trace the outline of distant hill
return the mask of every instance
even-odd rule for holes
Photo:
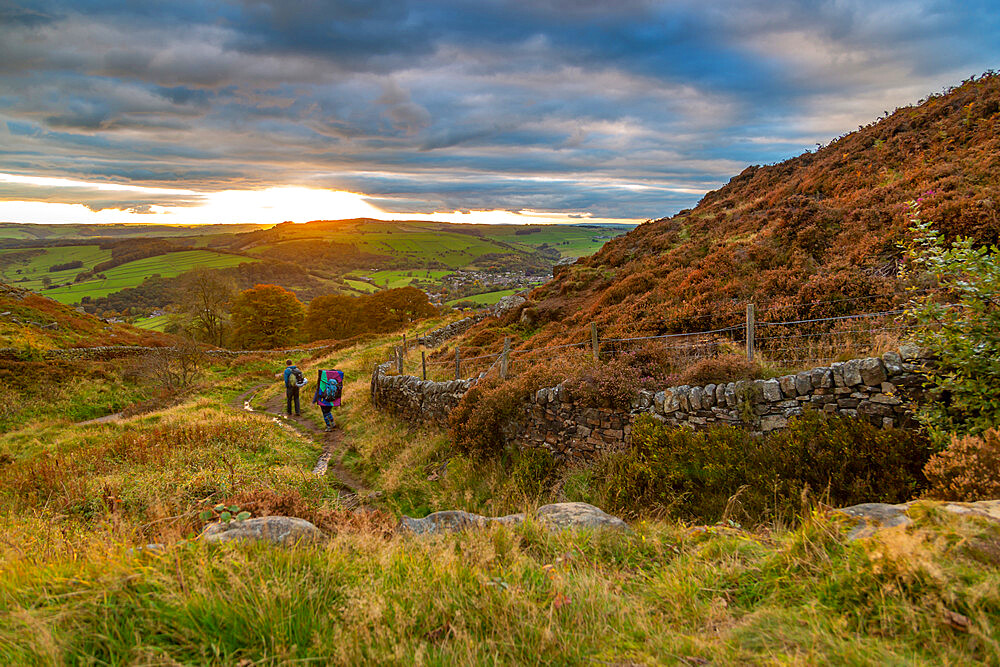
[[[967,235],[987,244],[1000,238],[1000,75],[990,73],[876,121],[813,151],[774,165],[749,167],[720,189],[707,194],[695,209],[644,224],[607,244],[595,254],[560,270],[554,279],[530,294],[540,328],[537,341],[581,339],[592,320],[609,336],[657,334],[710,329],[740,321],[746,301],[765,306],[783,306],[786,316],[837,315],[858,307],[849,298],[878,296],[865,302],[864,308],[885,308],[902,301],[896,274],[908,223],[905,202],[924,196],[922,218],[933,221],[947,236]],[[840,299],[837,304],[791,305]]]
[[[452,296],[527,287],[549,273],[558,260],[591,254],[627,228],[619,225],[479,225],[430,222],[353,219],[287,223],[266,227],[255,225],[213,225],[201,227],[161,227],[154,225],[36,225],[0,224],[0,281],[30,289],[69,305],[82,304],[91,312],[154,313],[170,305],[176,277],[196,267],[210,268],[241,290],[258,283],[274,283],[295,292],[304,302],[325,293],[362,294],[401,281],[435,294],[449,291],[447,277],[455,271],[483,272],[502,277],[496,280],[465,278],[450,286]]]
[[[40,224],[5,222],[0,222],[0,239],[29,241],[46,240],[110,238],[159,237],[180,237],[238,233],[264,228],[266,225],[250,224],[173,225],[118,224]]]

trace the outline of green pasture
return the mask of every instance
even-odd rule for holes
[[[376,292],[378,288],[366,282],[358,280],[344,279],[347,285],[355,290],[367,293]]]
[[[415,280],[421,282],[437,282],[453,272],[446,270],[411,269],[413,270],[385,270],[368,274],[375,284],[382,288],[393,289],[408,286]]]
[[[4,282],[11,283],[34,290],[40,290],[43,286],[42,279],[47,276],[55,283],[65,282],[72,279],[79,273],[99,263],[111,259],[111,251],[102,249],[96,245],[79,245],[62,247],[0,250],[0,276]],[[84,267],[54,272],[49,272],[49,267],[79,260],[83,262]],[[26,282],[18,282],[26,278]]]
[[[161,315],[157,316],[138,319],[131,323],[137,327],[144,329],[163,332],[170,319],[171,315]]]
[[[419,261],[438,261],[450,267],[455,268],[466,266],[485,254],[510,251],[490,240],[469,235],[446,232],[413,231],[407,232],[386,230],[372,232],[335,234],[328,236],[328,240],[353,244],[361,250],[366,252],[410,258]]]
[[[540,231],[529,234],[515,234],[518,230],[522,231],[526,228],[506,226],[486,233],[490,236],[519,247],[536,249],[543,244],[547,244],[560,252],[563,257],[579,257],[592,254],[598,250],[610,239],[597,237],[612,237],[622,234],[628,230],[613,228],[592,228],[567,225],[530,225],[526,227],[540,227]]]
[[[460,302],[471,302],[478,305],[493,305],[499,302],[500,298],[522,292],[524,288],[503,290],[474,295],[451,300],[446,302],[445,305],[452,306]]]
[[[175,252],[135,261],[105,271],[106,279],[97,278],[66,286],[40,291],[46,296],[66,304],[79,302],[83,297],[99,298],[129,287],[135,287],[148,278],[157,275],[164,277],[173,277],[197,267],[214,268],[223,268],[257,260],[240,256],[220,254],[203,250],[192,250]],[[40,289],[40,281],[37,287],[26,286],[36,289]]]

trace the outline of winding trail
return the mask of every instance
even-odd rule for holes
[[[313,474],[321,476],[330,475],[351,491],[340,495],[340,500],[349,510],[360,505],[360,497],[371,496],[372,492],[343,466],[343,458],[347,450],[345,433],[339,427],[328,433],[305,416],[284,415],[284,396],[280,393],[267,400],[263,411],[252,407],[251,402],[258,392],[273,383],[260,383],[247,390],[231,401],[230,407],[236,409],[267,417],[276,423],[321,446],[322,451],[313,469]]]

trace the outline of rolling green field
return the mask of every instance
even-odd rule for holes
[[[345,279],[346,284],[355,290],[367,293],[377,291],[376,287],[366,282],[358,280]]]
[[[393,289],[410,285],[411,281],[432,282],[437,282],[453,272],[446,270],[433,270],[415,269],[413,270],[385,270],[368,274],[375,284],[382,288]]]
[[[163,332],[170,319],[170,315],[160,315],[158,316],[150,317],[138,319],[132,323],[135,326],[144,329]]]
[[[67,304],[76,303],[86,296],[93,298],[102,297],[125,288],[139,285],[147,278],[158,274],[163,277],[173,277],[197,267],[222,268],[258,260],[239,256],[219,254],[211,251],[191,250],[170,253],[134,261],[105,271],[106,279],[97,278],[66,286],[41,291],[40,280],[36,286],[29,282],[24,284],[25,287],[38,290],[46,296]]]
[[[111,251],[102,249],[95,245],[74,246],[17,250],[0,250],[0,280],[9,283],[29,279],[19,285],[30,289],[39,290],[43,287],[42,278],[48,276],[54,284],[71,280],[80,272],[101,262],[111,259]],[[47,270],[53,265],[69,263],[75,261],[82,261],[85,267],[54,272]]]
[[[267,225],[249,224],[172,225],[156,224],[42,224],[20,223],[0,223],[0,239],[34,239],[41,240],[64,239],[81,239],[101,237],[127,238],[136,237],[180,237],[216,234],[230,234],[265,229]]]
[[[519,293],[526,290],[522,288],[503,290],[464,297],[447,301],[445,305],[454,305],[460,302],[471,302],[478,305],[494,305],[503,297]]]
[[[530,226],[530,228],[539,227],[540,231],[529,234],[516,234],[518,228],[504,226],[490,233],[490,236],[520,248],[536,249],[545,244],[559,251],[562,257],[579,257],[592,254],[601,248],[609,239],[600,237],[610,237],[618,235],[628,230],[612,228],[596,228],[567,225]]]
[[[266,256],[270,249],[286,241],[300,241],[309,239],[353,245],[360,251],[375,254],[407,259],[418,265],[430,261],[436,261],[453,268],[464,267],[476,261],[479,257],[491,253],[509,253],[512,249],[502,243],[472,235],[436,230],[412,230],[407,227],[393,229],[380,227],[370,230],[357,230],[353,229],[320,231],[316,230],[296,230],[294,235],[283,230],[282,241],[257,246],[247,251],[253,255]]]

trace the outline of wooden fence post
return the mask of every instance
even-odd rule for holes
[[[407,342],[406,335],[404,332],[403,337],[403,353],[405,357],[405,355],[407,351]]]
[[[460,369],[461,360],[460,357],[460,351],[458,347],[456,347],[455,352],[455,378],[456,380],[461,378]]]
[[[591,338],[593,357],[595,362],[599,360],[600,350],[600,346],[596,322],[591,322],[590,326],[591,330]]]
[[[402,348],[397,346],[396,351],[396,361],[397,371],[400,375],[403,374],[403,355]]]
[[[423,350],[421,350],[421,358],[422,372],[423,380],[427,380],[426,356],[426,352]]]
[[[510,346],[510,338],[509,336],[504,339],[504,347],[500,364],[500,378],[506,380],[508,377]]]
[[[748,362],[753,362],[754,358],[755,338],[755,309],[753,303],[748,303],[746,314],[746,354]]]

